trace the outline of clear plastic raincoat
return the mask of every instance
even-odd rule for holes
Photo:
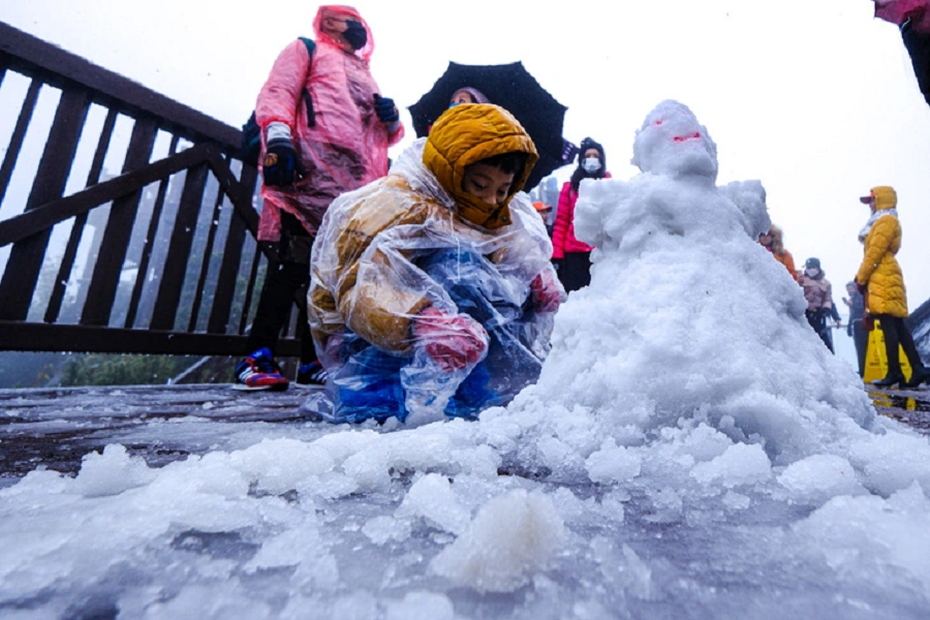
[[[367,24],[353,8],[341,6],[321,6],[314,20],[316,47],[311,59],[304,43],[298,39],[285,48],[278,57],[258,97],[256,108],[256,121],[263,130],[263,160],[267,125],[279,121],[290,128],[293,144],[299,155],[302,178],[288,188],[262,187],[263,203],[258,235],[260,240],[275,241],[280,239],[280,209],[294,214],[312,236],[317,232],[323,214],[334,198],[342,192],[358,188],[386,174],[388,167],[388,147],[403,138],[404,128],[399,122],[392,134],[378,118],[374,108],[375,94],[380,92],[369,70],[369,60],[374,49],[374,41]],[[325,11],[336,11],[360,22],[367,31],[367,44],[354,53],[349,53],[320,29]]]
[[[395,415],[403,422],[410,413],[432,419],[445,415],[472,418],[488,406],[506,403],[524,386],[536,380],[548,350],[554,307],[541,308],[531,286],[543,279],[557,289],[557,300],[565,299],[549,260],[552,246],[542,222],[522,188],[536,157],[532,142],[514,117],[496,105],[459,105],[442,115],[427,138],[420,139],[400,156],[387,177],[337,199],[326,213],[313,249],[309,303],[310,323],[317,349],[330,377],[327,386],[334,405],[330,420],[358,422],[372,417],[381,420]],[[474,320],[484,328],[487,347],[482,358],[459,369],[444,370],[425,352],[430,343],[416,336],[416,322],[433,310]],[[515,150],[531,154],[523,174],[517,174],[506,202],[491,206],[460,190],[464,167],[483,159]]]

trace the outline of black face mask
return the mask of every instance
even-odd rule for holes
[[[363,48],[366,44],[368,39],[367,32],[363,25],[359,22],[354,20],[346,20],[346,29],[342,34],[346,41],[356,50]]]

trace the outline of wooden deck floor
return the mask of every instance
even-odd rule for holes
[[[40,466],[69,473],[77,472],[83,455],[112,443],[123,443],[131,453],[143,454],[150,465],[160,465],[193,453],[202,453],[211,449],[219,436],[228,435],[231,428],[241,428],[250,423],[289,425],[305,423],[298,410],[310,391],[295,387],[285,392],[246,392],[233,390],[229,384],[87,387],[73,388],[0,390],[0,480],[19,477]]]

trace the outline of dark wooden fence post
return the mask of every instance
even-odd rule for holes
[[[141,189],[137,189],[128,195],[113,201],[87,297],[87,301],[82,316],[81,323],[85,325],[108,325],[129,243],[136,214],[141,196]],[[156,135],[156,126],[153,119],[142,119],[135,122],[123,168],[124,173],[141,169],[149,162]]]
[[[202,164],[188,171],[169,246],[169,250],[163,270],[150,328],[158,330],[169,330],[173,329],[182,292],[198,216],[204,193],[208,169],[207,164]]]
[[[76,89],[63,92],[25,209],[29,211],[49,201],[62,196],[83,127],[90,101],[86,89]],[[0,284],[0,319],[11,320],[25,320],[33,297],[51,232],[50,228],[14,244]]]

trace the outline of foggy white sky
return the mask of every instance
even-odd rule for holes
[[[930,111],[919,92],[897,28],[874,18],[871,0],[701,0],[668,0],[660,4],[623,0],[557,4],[509,0],[442,3],[423,0],[366,0],[353,3],[371,24],[377,46],[371,67],[384,95],[396,99],[409,130],[404,146],[414,137],[406,109],[434,84],[450,60],[467,64],[497,64],[520,60],[559,101],[568,106],[564,136],[577,144],[587,134],[604,143],[612,175],[627,180],[638,171],[630,165],[633,136],[646,114],[661,100],[672,97],[690,106],[718,145],[721,170],[718,182],[759,178],[766,187],[771,218],[785,229],[786,245],[800,266],[808,256],[819,256],[840,304],[844,283],[854,276],[863,252],[855,237],[869,213],[856,199],[874,185],[889,184],[897,188],[904,243],[898,258],[904,271],[911,311],[930,296],[930,265],[927,232],[930,228]],[[198,0],[97,2],[93,0],[36,0],[0,3],[0,19],[237,127],[245,121],[277,52],[297,35],[312,36],[311,20],[319,4],[290,0],[262,3]]]

